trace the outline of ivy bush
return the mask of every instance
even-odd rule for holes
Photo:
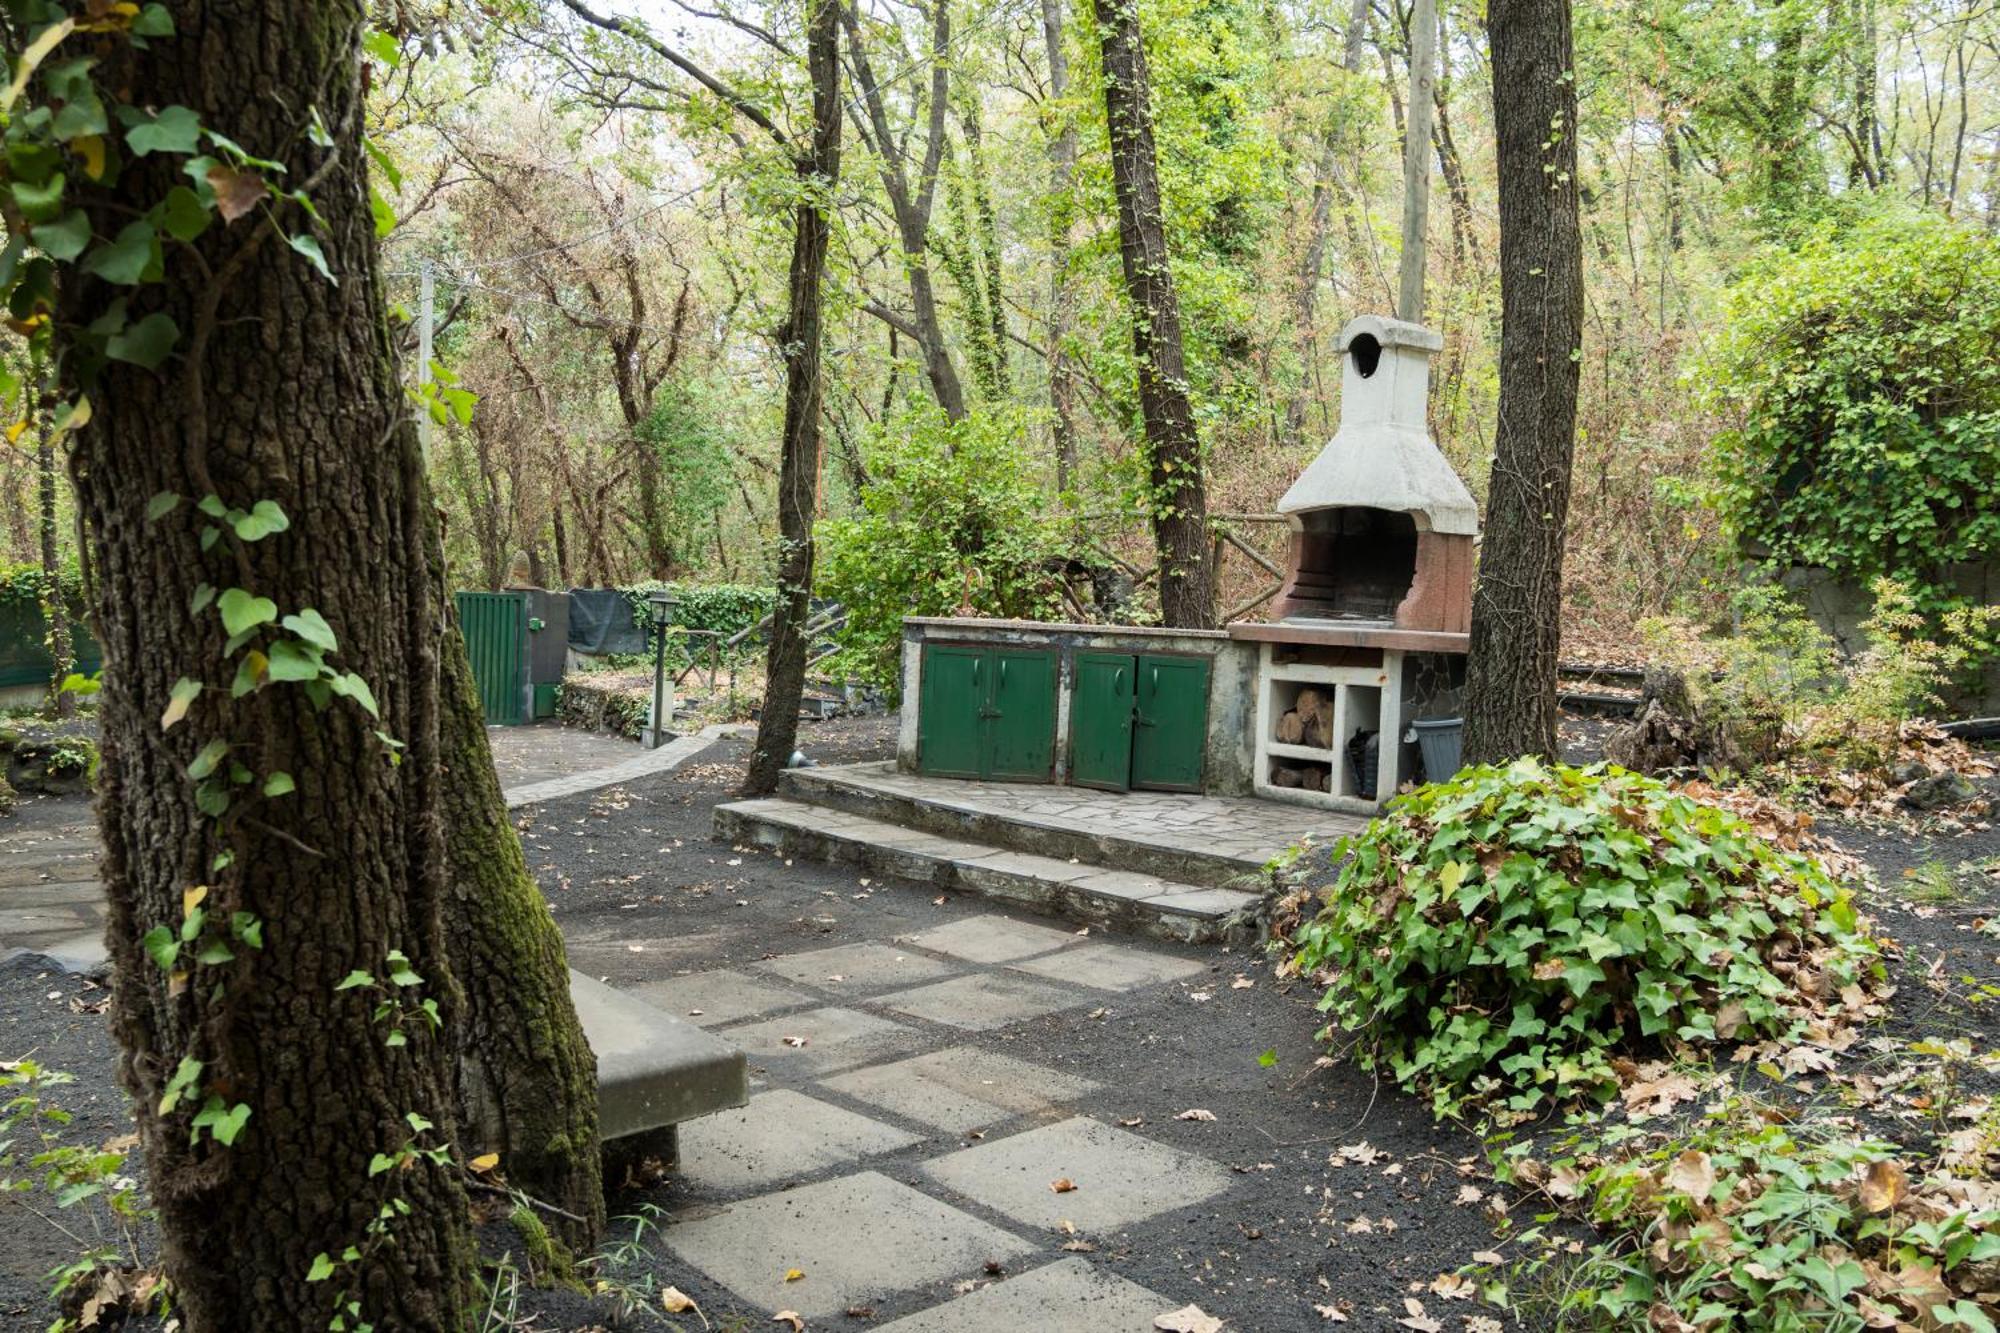
[[[820,524],[818,593],[844,603],[849,615],[836,670],[853,679],[894,690],[903,617],[964,614],[1008,618],[1065,618],[1056,578],[1069,544],[1020,443],[1030,434],[1024,413],[986,407],[954,425],[931,403],[913,404],[867,440],[863,453],[873,480],[861,496],[861,513]]]
[[[678,600],[672,624],[682,628],[718,632],[727,637],[755,625],[775,609],[775,590],[768,586],[739,584],[704,584],[647,580],[621,590],[632,604],[637,623],[642,627],[650,627],[649,595],[659,590],[670,591]]]
[[[1332,854],[1344,862],[1317,915],[1295,931],[1297,969],[1330,977],[1319,1008],[1358,1040],[1357,1055],[1367,1068],[1385,1064],[1405,1088],[1428,1095],[1440,1116],[1480,1105],[1509,1120],[1569,1099],[1607,1097],[1618,1088],[1613,1055],[1649,1042],[1784,1038],[1813,1016],[1825,1021],[1842,1010],[1842,992],[1883,976],[1878,954],[1847,893],[1812,859],[1778,850],[1732,813],[1695,802],[1653,779],[1603,765],[1582,769],[1523,759],[1507,767],[1474,767],[1400,797],[1359,835],[1339,841]]]
[[[1857,583],[1896,577],[1918,592],[1929,612],[1954,604],[1954,592],[1938,581],[1942,566],[2000,557],[2000,491],[1990,483],[2000,468],[2000,244],[1980,230],[1931,214],[1895,214],[1820,233],[1749,271],[1732,289],[1721,339],[1705,370],[1715,394],[1741,421],[1717,440],[1715,494],[1723,518],[1747,547],[1774,566],[1821,566]]]

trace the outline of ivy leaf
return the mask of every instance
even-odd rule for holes
[[[134,125],[126,132],[126,143],[135,156],[143,158],[155,152],[190,154],[198,147],[201,130],[199,118],[192,109],[177,105],[167,107],[149,120]]]
[[[168,234],[183,242],[193,241],[208,228],[212,219],[210,207],[194,190],[184,186],[174,186],[160,207],[160,220]]]
[[[302,233],[288,237],[288,243],[293,250],[306,257],[318,272],[330,282],[338,286],[338,281],[332,273],[322,248],[318,240],[310,234]]]
[[[321,1282],[331,1277],[335,1270],[335,1264],[325,1252],[321,1252],[314,1258],[305,1280],[311,1283]]]
[[[366,680],[357,674],[350,672],[330,677],[327,683],[335,694],[355,700],[374,717],[380,718],[379,707]]]
[[[210,776],[227,753],[229,748],[229,741],[218,738],[207,743],[188,766],[187,774],[191,779],[199,781]]]
[[[380,239],[388,236],[398,224],[399,219],[393,208],[371,183],[369,194],[370,208],[374,223],[376,237]]]
[[[402,62],[401,46],[394,34],[378,28],[372,28],[363,37],[362,45],[364,53],[391,69],[399,67]]]
[[[294,779],[287,773],[280,770],[269,775],[263,784],[262,793],[265,797],[276,797],[292,793],[295,789]]]
[[[183,1058],[163,1091],[157,1114],[162,1115],[170,1114],[187,1090],[194,1086],[200,1077],[204,1067],[203,1063],[191,1056]]]
[[[313,646],[327,652],[337,651],[337,640],[329,625],[315,609],[305,608],[295,614],[287,615],[281,622],[281,626]]]
[[[251,1108],[243,1102],[226,1109],[220,1097],[211,1096],[191,1124],[198,1138],[199,1129],[208,1128],[215,1141],[226,1147],[232,1146],[241,1133],[251,1115]]]
[[[155,312],[107,339],[106,353],[111,359],[139,366],[148,370],[157,370],[171,352],[179,338],[179,329],[175,321],[164,312]]]
[[[170,702],[161,717],[162,731],[168,730],[185,717],[194,699],[198,697],[203,687],[198,680],[182,677],[172,687]]]
[[[171,14],[162,3],[150,3],[145,5],[141,11],[133,20],[129,30],[130,34],[136,37],[169,37],[174,35],[175,27]]]
[[[103,103],[86,81],[80,89],[72,85],[67,91],[67,97],[62,107],[53,120],[51,131],[56,139],[67,142],[80,138],[102,134],[110,127]]]
[[[73,209],[54,222],[34,226],[30,230],[31,239],[50,257],[60,262],[68,262],[74,259],[88,247],[92,235],[87,216],[79,209]]]
[[[148,502],[145,512],[145,518],[148,523],[155,522],[178,507],[182,498],[176,493],[169,491],[162,491],[154,495]]]
[[[83,261],[83,270],[116,285],[136,285],[157,275],[160,267],[159,241],[153,225],[142,219],[129,224],[120,231],[115,239],[94,249]]]
[[[372,985],[375,979],[372,974],[364,970],[357,969],[350,972],[334,989],[338,992]]]
[[[252,913],[245,911],[237,911],[232,914],[231,929],[233,936],[250,948],[261,950],[263,946],[263,922]]]
[[[150,958],[163,971],[171,971],[178,957],[180,942],[173,930],[165,926],[156,926],[142,936],[142,945]]]
[[[17,178],[9,184],[16,206],[29,222],[50,221],[60,213],[64,194],[65,178],[62,172],[57,172],[40,184]]]
[[[197,963],[205,965],[217,965],[235,960],[235,955],[226,944],[220,941],[212,941],[199,951],[196,958]]]
[[[217,606],[226,631],[233,636],[243,634],[276,620],[277,608],[272,600],[256,596],[240,588],[231,587],[220,595]]]
[[[253,211],[268,195],[268,188],[262,176],[254,171],[243,170],[211,160],[202,177],[212,193],[225,224],[233,223]]]
[[[271,534],[287,530],[290,525],[288,516],[273,500],[257,500],[247,514],[234,514],[228,519],[237,536],[245,542],[255,542]]]

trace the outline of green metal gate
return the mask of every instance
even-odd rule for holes
[[[459,592],[456,599],[459,620],[486,721],[490,725],[516,725],[528,720],[529,610],[526,592]]]
[[[1103,652],[1078,652],[1071,701],[1071,783],[1115,790],[1141,789],[1195,792],[1200,790],[1206,735],[1210,664],[1206,657],[1163,654],[1132,655]]]
[[[937,776],[1047,782],[1053,774],[1055,719],[1055,656],[1050,650],[942,645],[924,646],[919,701],[919,770]]]

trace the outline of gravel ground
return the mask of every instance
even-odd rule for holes
[[[1144,1120],[1136,1132],[1233,1167],[1237,1186],[1211,1203],[1126,1228],[1090,1257],[1115,1273],[1249,1330],[1326,1329],[1317,1305],[1351,1310],[1350,1328],[1394,1328],[1405,1296],[1496,1245],[1482,1208],[1459,1203],[1464,1186],[1490,1192],[1480,1141],[1353,1067],[1317,1068],[1315,995],[1300,983],[1277,984],[1264,960],[1235,952],[1179,950],[1211,964],[1198,1005],[1187,986],[1165,985],[1113,998],[1098,1016],[1066,1012],[1004,1030],[1014,1053],[1057,1070],[1084,1071],[1101,1086],[1079,1109],[1106,1122]],[[531,866],[554,905],[578,967],[622,985],[929,928],[991,907],[890,882],[861,887],[853,871],[735,849],[709,839],[710,813],[740,778],[745,744],[728,740],[676,773],[528,810],[520,820]],[[1838,828],[1833,836],[1868,860],[1889,889],[1870,898],[1882,926],[1903,944],[1903,983],[1881,1037],[1971,1033],[1995,1045],[1995,1019],[1965,998],[1976,983],[2000,983],[2000,944],[1971,929],[2000,896],[1993,877],[1967,870],[1958,900],[1916,903],[1903,891],[1904,871],[1934,861],[1954,867],[2000,857],[2000,833],[1925,839]],[[78,1075],[59,1099],[76,1113],[75,1140],[99,1143],[126,1131],[97,987],[19,959],[0,965],[0,1058],[33,1057]],[[77,1248],[10,1194],[0,1197],[0,1330],[47,1327],[41,1275]],[[619,1276],[681,1287],[719,1328],[770,1328],[770,1310],[744,1308],[648,1240]],[[518,1309],[537,1329],[660,1327],[658,1317],[620,1318],[611,1303],[568,1293],[526,1292]],[[821,763],[885,756],[893,746],[893,719],[861,719],[806,727],[801,745]],[[613,1216],[707,1205],[698,1190],[674,1177],[648,1187],[622,1189],[612,1201]],[[869,1162],[892,1179],[915,1180],[914,1161],[937,1151],[935,1143]],[[1423,1296],[1430,1313],[1455,1330],[1473,1305]],[[1365,1143],[1381,1156],[1369,1164],[1329,1165],[1335,1150]],[[487,1227],[489,1253],[511,1246],[505,1227]],[[1214,1112],[1212,1123],[1173,1119],[1190,1106]],[[865,1329],[867,1320],[836,1318],[814,1327]],[[1594,737],[1565,735],[1580,758]],[[882,1307],[879,1322],[907,1311]]]

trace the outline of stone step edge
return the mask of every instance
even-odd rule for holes
[[[728,803],[715,808],[714,825],[716,836],[824,861],[859,863],[874,871],[938,888],[954,890],[1090,924],[1183,943],[1205,943],[1255,934],[1251,919],[1260,900],[1254,894],[1071,863],[961,838],[953,838],[844,812],[829,821],[829,810],[779,797]],[[1148,886],[1139,880],[1162,886],[1155,892],[1140,892]]]
[[[1051,819],[1020,814],[1004,815],[959,804],[941,797],[885,790],[844,775],[837,769],[790,769],[780,776],[779,797],[838,810],[900,826],[1034,855],[1050,852],[1108,869],[1129,869],[1201,887],[1225,888],[1264,878],[1264,862],[1196,849],[1167,848],[1140,839],[1081,831]]]

